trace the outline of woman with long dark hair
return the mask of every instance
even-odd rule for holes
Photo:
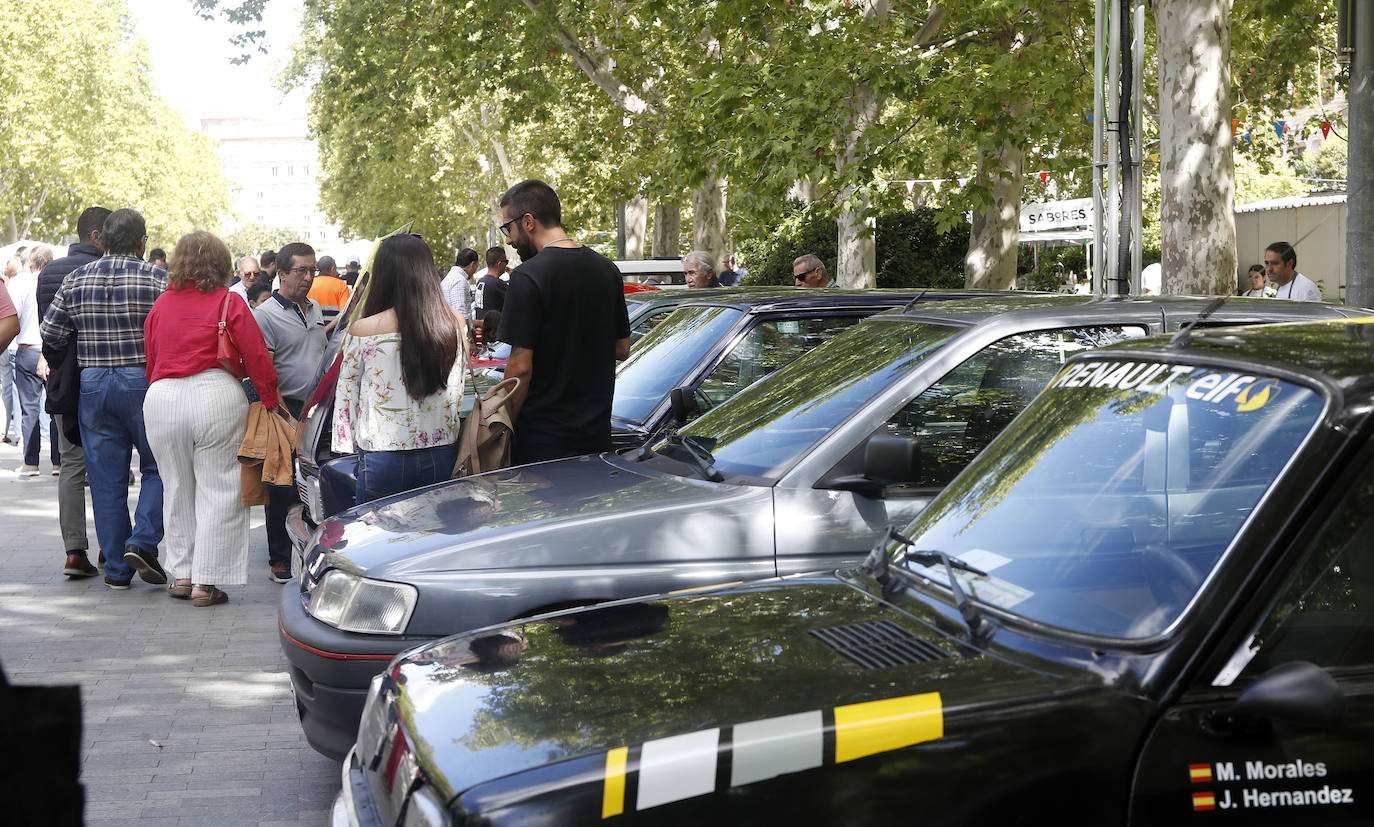
[[[430,247],[416,235],[395,235],[382,240],[374,257],[370,286],[360,318],[347,328],[335,401],[333,447],[339,453],[359,452],[355,503],[360,504],[390,494],[449,479],[456,461],[465,361],[466,332],[462,318],[448,308],[440,288],[440,280]]]

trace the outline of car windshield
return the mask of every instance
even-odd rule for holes
[[[959,334],[964,328],[932,324],[867,320],[838,335],[726,401],[680,431],[711,451],[716,468],[725,473],[752,477],[773,478],[828,433],[945,342]]]
[[[713,346],[717,345],[744,313],[738,309],[718,306],[687,306],[673,312],[633,346],[631,355],[620,367],[616,374],[612,413],[613,419],[636,424],[644,422],[658,405]]]
[[[1071,364],[906,530],[916,550],[937,550],[986,572],[987,576],[957,573],[964,590],[980,602],[1037,622],[1083,634],[1120,639],[1143,639],[1163,633],[1195,598],[1257,504],[1319,420],[1323,404],[1318,393],[1289,382],[1235,371],[1162,362],[1093,360]],[[941,584],[946,576],[910,559],[901,566]]]

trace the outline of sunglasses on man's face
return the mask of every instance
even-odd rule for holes
[[[818,268],[813,268],[798,274],[794,274],[794,280],[799,281],[804,281],[808,276],[817,271]]]

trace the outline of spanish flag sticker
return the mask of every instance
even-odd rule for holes
[[[1192,795],[1194,811],[1215,810],[1215,797],[1213,792],[1200,792]]]
[[[1189,766],[1189,770],[1190,780],[1195,783],[1210,782],[1214,779],[1211,768],[1209,764],[1194,764]]]

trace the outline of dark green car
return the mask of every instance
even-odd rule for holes
[[[1140,340],[1074,356],[1037,399],[914,520],[879,543],[860,568],[621,602],[486,628],[411,650],[374,681],[336,812],[356,824],[987,824],[1374,824],[1374,318],[1348,321],[1208,330]]]

